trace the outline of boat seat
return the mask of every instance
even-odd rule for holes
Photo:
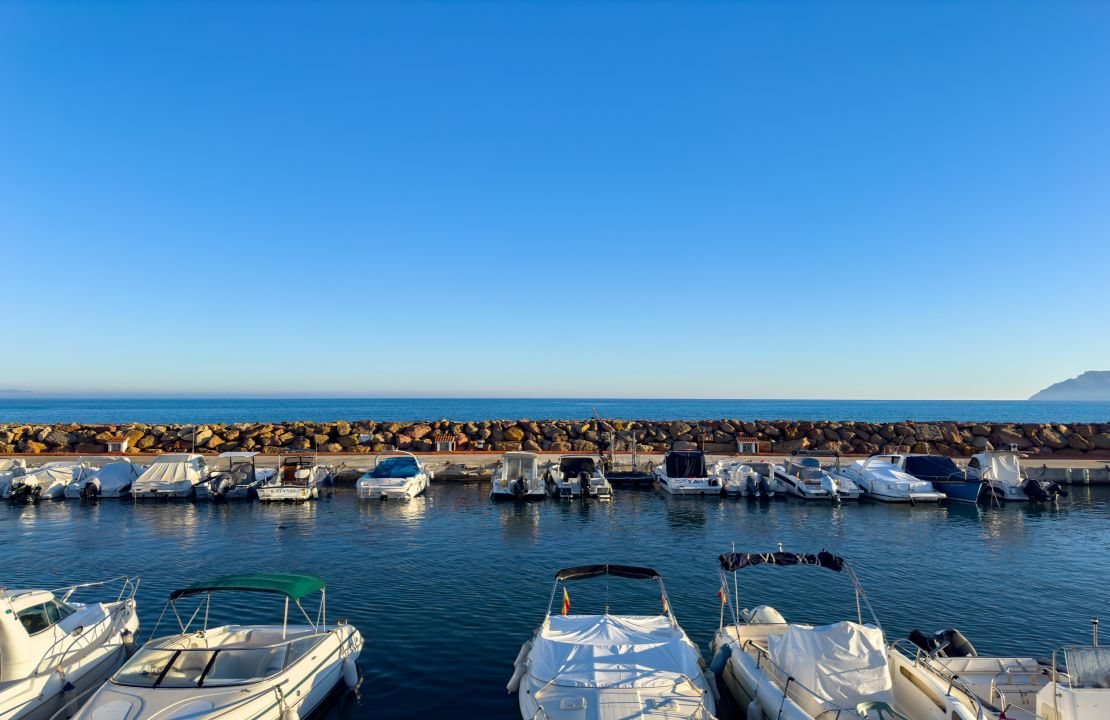
[[[879,701],[863,702],[856,706],[856,713],[871,720],[910,720],[907,716],[897,711],[886,702]]]

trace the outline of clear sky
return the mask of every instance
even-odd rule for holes
[[[1055,381],[1110,364],[1110,3],[803,3],[775,2],[446,2],[442,3],[6,2],[0,4],[0,282],[5,330],[0,386],[38,392],[852,398],[1022,398]]]

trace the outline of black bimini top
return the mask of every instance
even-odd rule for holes
[[[816,554],[784,552],[756,553],[743,553],[733,552],[720,555],[719,561],[722,569],[731,572],[735,572],[745,568],[761,565],[780,565],[784,566],[801,565],[815,565],[838,572],[842,571],[848,563],[842,558],[823,550]]]
[[[606,575],[634,579],[656,579],[660,577],[659,573],[651,568],[634,566],[607,564],[598,564],[573,567],[560,570],[556,575],[556,581],[576,580],[587,579]]]

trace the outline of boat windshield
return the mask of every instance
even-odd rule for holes
[[[512,479],[523,477],[529,478],[533,477],[533,462],[531,458],[510,457],[505,460],[505,477]]]
[[[1065,650],[1066,667],[1071,687],[1079,689],[1105,689],[1110,688],[1110,647],[1090,646],[1092,647],[1072,647]]]
[[[279,673],[305,655],[321,639],[317,634],[276,645],[252,648],[246,647],[219,649],[181,649],[144,647],[112,677],[115,684],[138,687],[182,688],[211,687],[244,684]]]

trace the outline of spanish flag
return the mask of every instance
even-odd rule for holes
[[[726,604],[727,603],[725,587],[722,585],[718,592],[718,596],[722,604]]]
[[[562,615],[565,616],[569,613],[571,606],[569,595],[566,588],[564,586],[564,591],[562,607]]]
[[[669,606],[667,598],[664,594],[662,597],[662,608],[664,614],[669,614]]]

